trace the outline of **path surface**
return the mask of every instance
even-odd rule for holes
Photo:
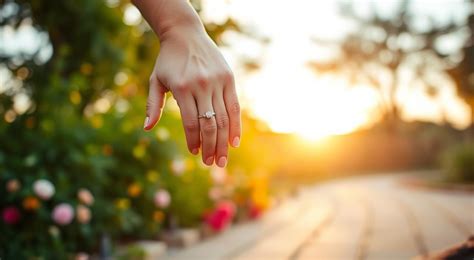
[[[199,259],[266,260],[304,260],[325,259],[329,260],[344,259],[410,259],[418,255],[423,255],[466,240],[469,235],[474,233],[474,194],[406,188],[398,183],[399,179],[407,176],[402,174],[347,178],[348,179],[333,181],[304,189],[296,198],[291,199],[269,212],[259,221],[236,226],[224,233],[187,249],[171,252],[165,258],[171,260]]]

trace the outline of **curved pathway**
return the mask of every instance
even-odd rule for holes
[[[408,259],[443,249],[449,246],[466,240],[469,235],[474,233],[474,193],[407,188],[399,184],[399,179],[407,176],[403,174],[389,174],[346,178],[325,183],[302,189],[298,196],[289,200],[272,210],[258,221],[235,226],[226,232],[189,248],[170,252],[166,258],[171,260],[190,259],[278,260],[349,259],[361,260],[370,259]]]

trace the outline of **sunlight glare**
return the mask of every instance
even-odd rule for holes
[[[352,86],[339,75],[316,74],[307,67],[307,62],[331,55],[331,50],[317,48],[313,41],[315,36],[323,39],[334,40],[343,38],[346,33],[354,29],[354,25],[338,13],[338,1],[315,1],[297,0],[291,1],[255,0],[203,0],[203,17],[207,22],[224,23],[227,17],[234,19],[252,33],[270,39],[263,51],[242,39],[236,40],[236,36],[227,37],[226,50],[236,56],[258,57],[257,51],[262,53],[259,60],[260,70],[250,75],[236,70],[236,79],[245,101],[256,116],[266,122],[273,131],[284,133],[295,133],[307,139],[319,140],[328,136],[346,134],[374,123],[381,117],[380,94],[376,89],[369,86]],[[402,118],[406,120],[421,120],[439,122],[445,119],[460,128],[465,127],[469,120],[468,109],[454,93],[451,85],[439,99],[429,98],[425,92],[404,91],[402,87],[397,96],[397,102],[400,102]],[[394,0],[377,6],[385,14],[389,14],[398,1]],[[437,17],[446,16],[442,8],[435,8],[436,12],[430,12]],[[418,2],[426,4],[426,1],[418,0]],[[363,8],[369,5],[357,5]]]

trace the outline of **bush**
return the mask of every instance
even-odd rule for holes
[[[0,10],[6,9],[1,26],[14,30],[23,25],[38,31],[41,45],[35,52],[2,53],[0,69],[1,75],[7,75],[7,80],[0,93],[0,193],[0,259],[67,259],[78,252],[95,253],[100,252],[101,237],[110,237],[113,244],[141,239],[156,239],[163,228],[201,225],[204,215],[222,201],[231,198],[239,183],[234,182],[224,189],[223,178],[210,179],[208,167],[203,167],[199,156],[193,157],[187,151],[179,113],[175,102],[170,98],[163,117],[155,130],[146,133],[142,130],[149,74],[159,49],[156,37],[143,22],[137,26],[129,26],[123,23],[123,12],[130,5],[129,1],[66,0],[57,2],[45,1],[7,0]],[[233,156],[231,170],[236,175],[250,175],[260,163],[235,163],[240,156]],[[212,26],[211,36],[227,28]],[[249,201],[253,190],[242,193],[243,200]],[[246,158],[256,158],[256,152],[249,149]],[[26,100],[19,109],[17,100]],[[245,169],[238,171],[239,165],[245,165]]]
[[[65,258],[71,252],[96,252],[102,234],[110,234],[114,241],[157,237],[159,232],[170,220],[170,216],[181,225],[195,226],[201,223],[202,213],[213,205],[207,195],[211,183],[207,170],[199,166],[199,159],[187,157],[176,139],[181,139],[180,131],[173,129],[180,127],[179,118],[169,115],[156,133],[173,130],[178,136],[158,138],[154,132],[144,133],[139,124],[125,131],[130,122],[122,118],[134,118],[129,114],[122,115],[113,110],[103,115],[95,115],[90,119],[61,114],[57,119],[53,113],[42,120],[35,119],[35,126],[27,127],[30,116],[19,117],[13,122],[0,127],[1,144],[0,156],[2,160],[0,168],[0,210],[2,214],[0,244],[0,256],[10,259],[18,259],[41,255],[46,258]]]
[[[443,157],[443,173],[447,181],[456,182],[470,183],[474,183],[474,142],[470,142],[458,145],[457,145],[446,151]]]

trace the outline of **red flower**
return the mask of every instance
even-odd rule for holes
[[[2,215],[3,221],[7,224],[13,225],[19,222],[21,216],[19,210],[15,207],[11,206],[13,207],[8,207],[3,210]]]
[[[233,203],[231,202],[223,201],[225,202],[220,202],[213,211],[205,216],[205,220],[206,222],[213,230],[218,231],[224,230],[231,222],[235,214],[235,207]]]
[[[263,211],[263,209],[257,205],[256,205],[252,203],[249,208],[248,214],[251,219],[256,219],[260,217]]]

